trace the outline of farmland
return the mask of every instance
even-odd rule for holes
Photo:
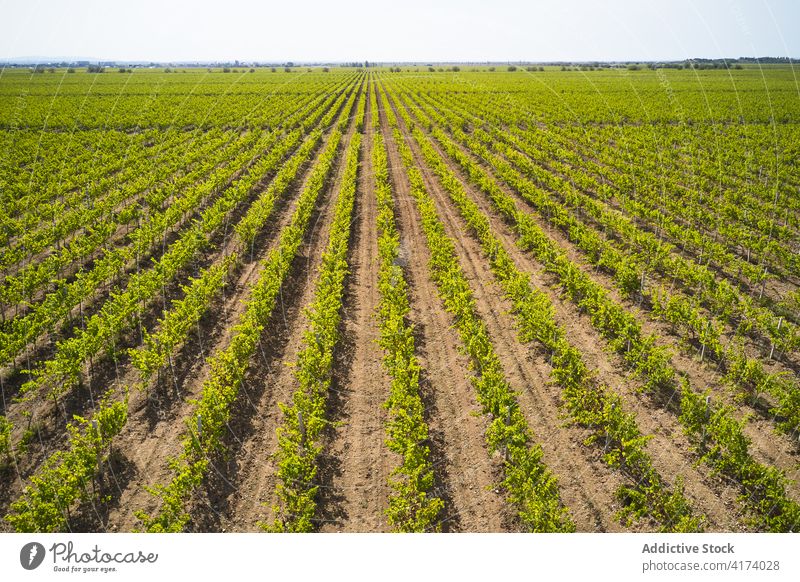
[[[800,531],[800,87],[790,67],[705,70],[483,68],[435,71],[414,66],[395,71],[377,68],[212,70],[43,73],[7,69],[0,76],[0,531],[123,531],[774,532]]]

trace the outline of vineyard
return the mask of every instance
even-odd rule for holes
[[[452,68],[345,68],[105,72],[0,72],[0,531],[537,532],[797,532],[800,528],[800,109],[797,82],[790,67],[696,70]]]

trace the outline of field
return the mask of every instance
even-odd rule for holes
[[[0,531],[535,531],[787,532],[800,530],[800,96],[794,71],[779,66],[736,70],[461,68],[457,70],[320,68],[105,72],[4,70],[0,75],[0,275]]]

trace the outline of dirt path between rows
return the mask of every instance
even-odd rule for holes
[[[122,492],[116,509],[110,513],[108,522],[126,532],[140,524],[133,514],[138,509],[153,511],[158,508],[158,499],[148,493],[144,487],[167,482],[172,476],[166,461],[180,453],[184,421],[195,407],[190,400],[199,398],[202,387],[210,372],[206,358],[225,348],[232,338],[233,327],[243,312],[253,284],[257,281],[261,271],[261,263],[278,244],[280,234],[290,222],[300,193],[308,180],[313,163],[307,163],[301,171],[301,177],[277,206],[273,215],[256,241],[255,253],[242,253],[243,265],[234,281],[226,287],[224,295],[209,312],[202,330],[180,351],[177,384],[171,387],[179,394],[169,394],[170,387],[160,393],[168,402],[172,398],[179,399],[166,414],[154,414],[145,402],[133,402],[130,408],[135,411],[115,445],[130,452],[132,466],[131,473],[136,476]],[[313,243],[319,235],[319,228],[328,218],[326,211],[328,207],[323,194],[312,226],[310,239]],[[241,388],[240,399],[248,400],[248,381]],[[298,258],[295,271],[304,273],[302,258]],[[223,253],[231,252],[233,248],[228,245],[223,249]],[[325,146],[319,145],[317,155]]]
[[[221,531],[259,531],[259,521],[271,522],[277,481],[275,464],[271,457],[277,447],[277,428],[283,419],[278,403],[290,403],[292,393],[297,387],[293,366],[303,345],[302,340],[308,325],[305,309],[313,299],[318,271],[328,242],[328,236],[345,167],[346,150],[356,127],[351,123],[347,134],[342,138],[334,178],[324,194],[325,198],[318,215],[312,219],[311,236],[301,249],[293,267],[296,276],[282,291],[281,301],[269,330],[265,348],[247,375],[244,400],[240,397],[246,413],[238,413],[239,420],[235,429],[239,442],[235,452],[236,457],[224,471],[224,486],[219,494],[211,496],[211,511],[205,511],[206,530]]]
[[[377,236],[377,201],[374,190],[371,125],[373,113],[368,103],[365,122],[368,133],[363,140],[349,262],[350,270],[343,308],[342,335],[336,350],[334,379],[328,404],[330,421],[343,423],[331,431],[332,440],[325,448],[321,470],[322,485],[319,497],[322,523],[319,531],[371,532],[386,531],[388,527],[385,515],[389,497],[388,478],[396,460],[385,444],[385,426],[387,415],[383,405],[388,396],[390,379],[383,368],[377,314],[380,298],[377,285],[379,264]]]
[[[401,255],[406,264],[411,306],[411,321],[415,327],[418,358],[424,371],[421,383],[421,393],[425,404],[431,442],[431,456],[437,481],[435,493],[446,502],[440,518],[442,531],[492,532],[513,530],[513,514],[495,485],[501,480],[499,459],[490,458],[484,436],[489,421],[482,415],[469,379],[472,375],[468,359],[459,349],[461,343],[450,316],[444,309],[428,267],[430,256],[408,179],[384,115],[381,124],[386,141],[391,180],[396,199],[396,211],[401,240]]]
[[[565,501],[576,516],[579,531],[594,531],[599,528],[620,528],[612,513],[620,507],[612,493],[622,481],[619,474],[610,471],[601,458],[601,450],[580,444],[590,435],[588,431],[564,424],[559,386],[552,384],[547,356],[532,344],[524,346],[517,341],[513,318],[508,315],[512,307],[497,285],[484,283],[494,279],[486,259],[473,237],[462,234],[468,228],[432,172],[425,169],[431,192],[450,235],[459,241],[463,265],[469,265],[468,273],[472,274],[473,284],[485,289],[487,301],[478,301],[478,310],[487,310],[484,316],[513,385],[530,388],[521,390],[520,400],[529,422],[545,451],[545,460],[559,477]],[[687,483],[687,494],[698,512],[705,512],[712,527],[732,532],[741,528],[736,521],[736,491],[722,487],[722,499],[717,491],[721,483],[695,466],[689,452],[689,444],[675,418],[647,401],[643,404],[636,392],[636,383],[625,374],[619,357],[602,349],[605,342],[592,327],[585,314],[579,314],[575,307],[554,291],[552,277],[545,274],[542,266],[531,259],[516,245],[514,233],[495,213],[488,200],[473,188],[466,177],[432,139],[432,144],[461,182],[470,197],[490,220],[492,231],[503,244],[519,269],[530,275],[532,285],[547,294],[554,306],[556,321],[563,326],[571,343],[580,350],[590,368],[596,371],[598,380],[622,396],[627,410],[635,413],[641,431],[652,436],[647,448],[659,473],[670,483],[676,475],[683,475]],[[606,491],[605,504],[587,499],[586,488],[597,494]],[[599,522],[590,530],[578,518],[590,515]],[[563,451],[569,451],[573,463],[565,463]],[[418,148],[414,147],[420,167],[423,163]],[[595,484],[587,487],[587,479],[594,477]],[[521,383],[513,382],[519,376]]]
[[[577,265],[605,288],[611,297],[636,317],[645,333],[655,333],[659,344],[669,347],[673,354],[673,363],[677,370],[686,372],[694,386],[711,387],[718,398],[729,404],[734,403],[729,392],[711,365],[704,365],[680,351],[665,326],[651,320],[637,307],[620,296],[609,277],[586,264],[581,255],[560,231],[551,227],[534,211],[527,212],[567,255]],[[618,384],[612,380],[608,384],[625,396],[626,404],[636,411],[642,430],[649,426],[657,433],[662,433],[667,445],[671,443],[684,454],[689,453],[691,447],[674,415],[649,398],[644,397],[636,391],[636,382],[627,381]],[[796,448],[785,435],[775,435],[768,420],[755,416],[746,426],[745,432],[753,441],[753,454],[759,461],[782,467],[793,482],[789,484],[789,491],[796,491],[798,471]],[[506,247],[521,267],[527,263],[532,266],[523,270],[530,272],[541,270],[541,266],[526,253],[520,251],[515,243],[516,237],[485,196],[468,187],[472,198],[492,220],[494,233],[505,232]],[[717,491],[728,512],[741,511],[735,500],[739,491],[727,481],[713,478],[706,466],[697,467],[712,490]],[[577,329],[567,335],[571,338],[588,334],[587,339],[576,345],[585,352],[594,348],[594,352],[607,343],[594,330],[588,317],[583,313],[577,321]],[[605,364],[606,368],[619,371],[621,377],[627,378],[620,357],[601,349],[599,354],[589,363],[595,366]],[[574,318],[575,308],[568,300],[561,301],[559,292],[551,292],[550,296],[557,308],[559,301],[567,316],[559,322],[564,324]],[[515,199],[522,210],[528,208],[527,203],[502,181],[494,180],[500,188]],[[558,284],[552,275],[541,277],[539,286],[554,287]],[[457,173],[465,185],[469,183],[458,167],[443,154],[451,169]],[[658,453],[654,458],[662,457],[670,447],[655,446],[658,437],[649,446]],[[724,512],[716,512],[708,506],[709,518],[714,514],[719,516],[721,525],[729,522]],[[693,459],[674,456],[673,460],[688,468],[692,467]],[[460,145],[461,150],[475,162],[481,163]],[[705,497],[713,506],[713,499],[696,492],[698,500]],[[650,426],[653,417],[657,417],[657,424]],[[486,171],[491,172],[484,164],[480,164]]]

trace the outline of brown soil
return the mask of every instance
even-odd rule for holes
[[[446,502],[440,518],[442,531],[464,531],[481,532],[504,531],[511,529],[512,515],[496,485],[501,480],[499,460],[490,458],[484,436],[489,421],[482,415],[469,379],[469,360],[459,349],[461,343],[450,315],[445,312],[428,267],[430,257],[407,177],[384,115],[381,129],[386,138],[389,167],[397,205],[396,210],[401,238],[401,251],[405,256],[411,303],[411,320],[417,332],[417,352],[424,374],[421,387],[432,444],[431,452],[437,483],[436,494]]]
[[[433,197],[450,236],[456,240],[461,261],[475,290],[478,310],[487,324],[510,383],[516,387],[525,387],[519,393],[519,399],[536,439],[545,450],[545,461],[558,476],[563,498],[573,514],[579,531],[615,531],[622,529],[614,514],[620,507],[613,493],[626,480],[604,464],[600,447],[588,447],[582,444],[589,435],[588,431],[566,423],[561,408],[560,388],[552,383],[547,356],[532,345],[522,345],[516,338],[510,303],[496,284],[486,259],[476,241],[463,233],[467,228],[431,171],[424,169],[428,191]],[[670,483],[676,475],[682,475],[696,489],[687,493],[700,499],[698,510],[707,514],[715,526],[732,531],[736,523],[730,519],[730,510],[706,484],[711,478],[698,472],[686,456],[689,446],[673,418],[653,407],[643,407],[635,395],[635,386],[620,370],[622,365],[602,350],[603,341],[572,305],[566,304],[548,285],[541,267],[529,258],[516,246],[513,233],[501,220],[493,215],[487,201],[468,185],[467,191],[491,219],[493,231],[500,239],[520,269],[530,274],[533,286],[547,292],[556,310],[556,320],[564,327],[571,342],[582,351],[589,366],[596,370],[599,380],[623,395],[626,407],[636,413],[642,433],[654,435],[648,449],[660,474]],[[463,184],[469,184],[453,164],[448,161],[449,168],[458,174]],[[729,502],[735,501],[735,493],[728,491]],[[418,165],[422,167],[422,159],[415,147]]]
[[[329,400],[330,421],[343,423],[331,431],[332,440],[325,449],[319,504],[322,513],[320,531],[376,532],[388,530],[385,514],[389,497],[388,479],[396,460],[384,443],[386,414],[383,404],[387,397],[390,380],[382,364],[383,355],[378,343],[380,336],[376,314],[380,299],[377,285],[379,262],[377,242],[377,205],[372,168],[372,138],[368,134],[362,142],[362,152],[349,264],[351,271],[344,300],[341,344],[337,348],[333,388]],[[368,104],[364,126],[371,130],[372,111]]]
[[[259,531],[259,522],[272,522],[272,507],[275,503],[276,468],[271,456],[277,447],[276,430],[283,418],[278,403],[288,403],[297,385],[293,369],[297,355],[303,346],[303,337],[309,323],[304,309],[313,300],[316,277],[327,242],[336,202],[344,170],[345,153],[354,131],[354,123],[350,129],[342,140],[335,178],[327,190],[317,218],[312,222],[309,242],[301,248],[294,269],[299,274],[289,293],[283,293],[279,316],[275,318],[270,328],[277,339],[252,372],[253,383],[258,382],[262,391],[258,398],[246,397],[252,414],[244,433],[240,433],[237,439],[241,439],[234,464],[225,471],[225,479],[230,482],[222,497],[215,500],[218,524],[221,531]]]
[[[686,373],[692,385],[698,388],[711,388],[715,398],[738,409],[737,416],[743,416],[742,406],[735,403],[730,391],[713,365],[701,364],[698,359],[685,354],[678,346],[679,339],[674,336],[668,326],[652,321],[637,305],[621,296],[610,277],[586,263],[580,251],[558,230],[549,225],[534,211],[528,212],[537,223],[567,255],[577,265],[605,288],[611,297],[635,315],[644,332],[655,334],[659,345],[667,346],[673,354],[673,364],[676,369]],[[750,451],[758,461],[777,466],[785,471],[790,480],[789,489],[795,499],[800,497],[800,467],[798,461],[800,454],[797,444],[787,436],[774,433],[774,426],[766,419],[755,417],[745,426],[745,434],[754,441]],[[479,193],[472,197],[490,217],[498,214],[483,195]],[[521,209],[529,208],[526,202],[513,190],[497,179],[499,186],[516,200]],[[676,424],[676,429],[669,433],[682,436],[682,430]],[[495,233],[503,220],[496,216]],[[647,406],[655,411],[661,407],[651,402]],[[556,282],[554,277],[547,275],[551,285]],[[589,319],[585,318],[585,327],[590,327]],[[462,175],[461,182],[467,184],[468,180]],[[460,175],[453,163],[450,168]],[[464,153],[477,160],[461,147]],[[506,245],[509,250],[516,245]],[[611,354],[605,353],[605,360]]]

